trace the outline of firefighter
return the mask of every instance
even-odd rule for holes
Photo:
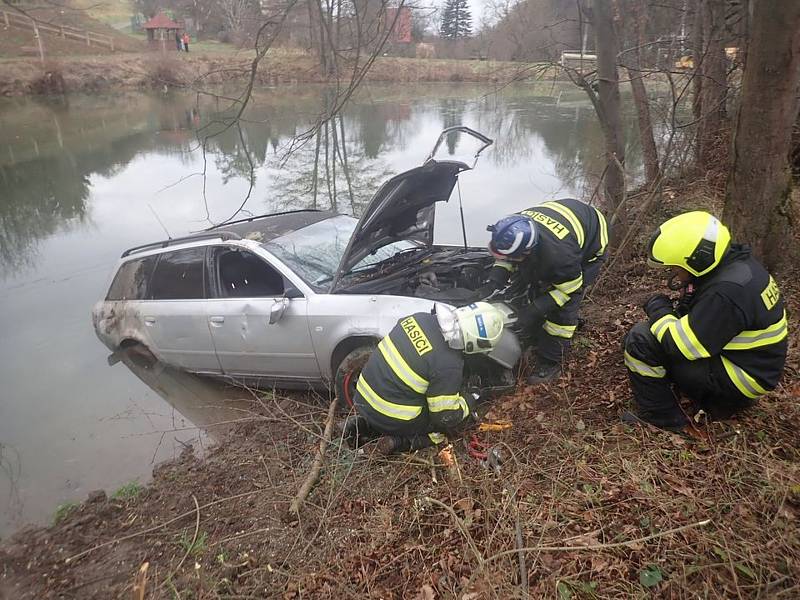
[[[489,276],[491,288],[499,289],[518,276],[523,286],[527,286],[530,303],[518,312],[517,329],[527,333],[536,344],[536,360],[533,375],[527,379],[529,384],[543,383],[557,378],[578,323],[578,312],[585,288],[593,283],[605,258],[608,241],[608,231],[605,217],[596,209],[576,199],[562,199],[548,202],[506,217],[486,229],[492,233],[489,249],[496,259]]]
[[[452,432],[473,414],[479,397],[475,394],[462,395],[464,354],[489,353],[502,336],[503,314],[489,303],[480,302],[456,309],[437,303],[431,313],[417,313],[400,320],[370,356],[357,382],[354,403],[358,416],[347,418],[342,435],[356,446],[380,436],[377,453],[386,454],[415,450],[443,442],[448,432]]]
[[[787,323],[783,300],[774,279],[752,255],[748,246],[731,243],[729,230],[712,215],[700,210],[679,215],[662,224],[649,244],[649,263],[669,270],[671,290],[683,289],[684,293],[677,306],[664,294],[655,295],[643,306],[649,320],[633,326],[624,343],[624,361],[628,371],[637,411],[624,413],[623,421],[643,420],[660,428],[681,431],[692,424],[677,401],[680,393],[684,394],[711,419],[724,419],[753,404],[761,396],[776,387],[782,374],[787,350]]]

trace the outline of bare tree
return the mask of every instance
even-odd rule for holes
[[[237,41],[242,35],[246,25],[256,13],[256,7],[253,0],[217,0],[218,5],[218,9],[223,17],[223,21],[227,29]]]
[[[699,14],[695,23],[703,32],[698,34],[702,42],[694,57],[697,80],[702,80],[697,84],[700,88],[696,101],[695,115],[698,120],[697,133],[697,148],[696,157],[698,166],[705,170],[719,160],[722,145],[720,135],[726,114],[727,84],[726,61],[724,47],[725,25],[724,12],[725,0],[702,0],[698,7]]]
[[[626,24],[630,25],[632,48],[621,55],[626,66],[631,85],[633,98],[637,114],[638,128],[645,169],[646,185],[651,186],[657,180],[660,172],[658,153],[653,133],[653,128],[648,98],[644,82],[645,71],[643,67],[643,56],[647,41],[646,32],[648,19],[647,4],[638,0],[628,0],[624,6],[625,10],[623,14],[627,14]]]
[[[617,60],[619,44],[611,4],[608,0],[594,0],[591,12],[594,26],[597,57],[597,99],[595,106],[604,136],[607,166],[604,184],[606,199],[614,210],[618,209],[622,203],[625,191],[625,143],[620,110],[620,99]]]
[[[769,266],[777,267],[787,258],[786,245],[792,238],[788,233],[796,206],[792,206],[791,195],[792,180],[788,157],[790,149],[792,128],[798,113],[798,92],[800,88],[800,2],[786,2],[782,0],[761,0],[754,5],[751,36],[748,48],[733,141],[733,165],[728,182],[723,219],[730,224],[737,238],[752,243]]]

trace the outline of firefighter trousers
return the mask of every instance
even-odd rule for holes
[[[563,306],[551,312],[543,321],[541,328],[536,334],[536,350],[537,358],[552,362],[560,362],[567,356],[579,319],[579,309],[587,287],[591,285],[596,280],[605,257],[605,255],[585,266],[583,273],[583,286],[578,292],[574,293]]]
[[[670,359],[651,331],[648,322],[640,322],[630,330],[624,341],[624,358],[639,417],[660,428],[681,428],[687,424],[687,417],[679,404],[679,398],[681,393],[689,398],[712,419],[726,419],[755,402],[741,394],[725,375],[725,369],[719,356],[691,361],[683,359]]]
[[[359,413],[357,423],[358,430],[356,436],[360,445],[383,436],[390,436],[396,439],[395,452],[407,452],[421,449],[438,444],[446,440],[446,436],[442,432],[435,431],[425,413],[412,421],[401,421],[397,420],[390,427],[383,421],[379,425],[363,414]]]

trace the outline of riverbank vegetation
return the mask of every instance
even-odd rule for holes
[[[106,498],[102,493],[59,516],[54,527],[24,530],[0,548],[0,590],[12,598],[364,598],[617,598],[621,597],[790,598],[800,594],[800,444],[800,359],[796,161],[797,92],[800,81],[800,6],[769,0],[756,3],[752,13],[719,0],[653,2],[622,0],[614,2],[553,2],[569,16],[557,23],[594,53],[563,64],[554,53],[532,68],[509,62],[508,79],[556,72],[573,83],[592,103],[605,140],[597,172],[587,179],[585,198],[604,207],[613,225],[613,255],[586,301],[586,325],[580,330],[562,378],[552,386],[520,386],[492,406],[487,419],[510,421],[511,429],[483,434],[505,457],[497,471],[470,458],[459,438],[446,460],[432,450],[390,459],[352,452],[335,435],[326,448],[320,480],[294,517],[287,512],[313,463],[325,426],[328,397],[257,392],[233,435],[200,460],[189,449],[179,460],[156,467],[153,483],[133,495]],[[719,214],[774,272],[786,300],[789,319],[789,356],[782,384],[739,418],[724,423],[698,423],[703,439],[691,439],[618,421],[630,398],[619,343],[641,314],[641,301],[662,288],[644,264],[645,245],[653,229],[666,218],[696,208]],[[286,70],[270,54],[290,32],[279,27],[296,6],[275,5],[249,34],[253,46],[236,72],[250,84],[231,97],[227,129],[242,131],[241,110],[254,100],[253,87],[303,72],[335,85],[314,126],[296,137],[298,147],[317,148],[312,184],[315,205],[331,198],[329,165],[347,167],[336,146],[340,112],[363,81],[431,66],[440,60],[382,57],[394,28],[376,29],[354,51],[353,36],[367,32],[329,2],[310,14],[311,49]],[[186,69],[193,86],[218,80],[197,81],[198,65],[187,61],[155,75],[142,65],[137,85],[172,85],[164,73]],[[638,119],[636,135],[627,137],[620,118],[622,86],[630,86]],[[446,64],[503,80],[491,61],[441,61]],[[642,173],[633,173],[626,157],[635,145],[646,159]],[[507,18],[535,18],[538,2],[528,0]],[[206,72],[226,77],[224,63],[208,63]],[[654,83],[667,88],[667,100],[653,100]],[[317,169],[323,139],[325,167]],[[208,142],[215,132],[198,132]]]
[[[0,588],[11,598],[129,598],[143,568],[147,573],[141,598],[513,598],[609,598],[642,596],[727,598],[792,597],[797,591],[800,454],[796,433],[800,423],[800,389],[792,378],[746,415],[732,422],[701,425],[709,439],[698,442],[651,429],[623,425],[616,416],[628,400],[626,377],[618,349],[620,337],[640,318],[639,303],[659,287],[639,257],[603,277],[587,305],[586,318],[562,381],[549,387],[525,387],[494,404],[487,419],[511,421],[512,429],[482,436],[502,449],[505,461],[496,473],[468,456],[460,440],[454,440],[455,463],[446,468],[433,451],[387,459],[353,452],[335,435],[327,450],[321,478],[294,519],[286,512],[312,463],[325,425],[328,396],[257,393],[230,437],[200,460],[188,449],[180,459],[156,467],[153,482],[136,495],[93,494],[89,501],[60,515],[56,526],[22,531],[0,549]],[[679,207],[716,208],[704,185],[666,188],[666,204],[645,223],[648,228]],[[800,289],[794,281],[784,284],[792,332],[789,373],[800,369],[797,332]],[[637,238],[634,248],[640,253],[646,240]]]

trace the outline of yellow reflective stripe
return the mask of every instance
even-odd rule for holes
[[[583,275],[581,274],[575,279],[568,281],[560,283],[554,284],[554,287],[565,294],[569,295],[580,289],[583,284]]]
[[[596,254],[596,258],[597,257],[601,256],[604,252],[608,244],[608,234],[607,223],[605,218],[603,214],[595,207],[598,217],[600,232],[600,248]]]
[[[356,385],[357,390],[370,405],[374,409],[378,412],[391,418],[407,421],[412,420],[420,415],[422,411],[422,406],[411,406],[398,404],[390,402],[380,397],[365,380],[362,374],[359,378]]]
[[[546,332],[551,335],[564,338],[569,339],[573,336],[576,329],[576,326],[563,325],[554,323],[548,320],[545,320],[543,327]]]
[[[647,377],[658,378],[664,378],[666,375],[666,369],[662,366],[651,366],[636,358],[629,354],[627,350],[624,353],[624,361],[627,368],[631,371]]]
[[[429,439],[435,444],[439,444],[447,441],[447,438],[443,433],[432,432],[428,434]]]
[[[782,318],[774,324],[762,330],[750,330],[742,331],[723,347],[724,350],[743,350],[756,348],[776,343],[781,341],[787,337],[788,333],[788,325],[785,310]]]
[[[463,410],[466,403],[460,394],[454,394],[450,395],[443,395],[428,397],[427,400],[429,411],[434,413],[449,410],[455,410],[459,409]]]
[[[565,305],[569,301],[570,297],[566,294],[557,289],[555,289],[548,292],[550,296],[554,299],[558,306],[561,307]]]
[[[501,268],[510,272],[514,272],[516,269],[516,264],[506,261],[496,260],[493,266]]]
[[[541,205],[541,207],[545,207],[555,211],[565,218],[569,222],[578,242],[579,245],[582,249],[584,246],[584,231],[582,225],[576,215],[568,208],[555,202],[548,202]]]
[[[418,393],[423,394],[427,391],[429,382],[416,373],[408,364],[404,359],[390,338],[387,336],[379,343],[378,347],[382,355],[394,372],[409,388]]]
[[[667,314],[659,319],[651,325],[650,329],[653,334],[660,343],[668,327],[671,322],[677,321],[677,317],[671,314]]]
[[[722,362],[729,377],[740,392],[747,397],[753,399],[757,398],[767,393],[765,389],[757,383],[757,381],[746,372],[724,356],[721,356]]]
[[[688,315],[669,323],[668,327],[674,341],[683,355],[689,360],[693,360],[710,357],[710,354],[699,341],[689,324]]]

